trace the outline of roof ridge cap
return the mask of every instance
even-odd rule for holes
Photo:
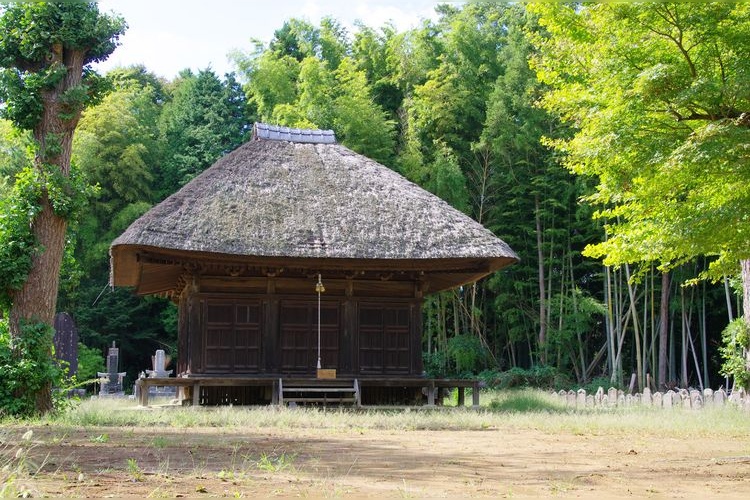
[[[282,141],[298,143],[309,143],[336,144],[336,138],[333,130],[307,129],[285,127],[276,125],[257,122],[253,125],[252,140],[267,140]]]

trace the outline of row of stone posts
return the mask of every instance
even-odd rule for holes
[[[562,390],[554,394],[568,406],[580,408],[646,406],[669,408],[678,407],[698,409],[708,406],[723,406],[729,403],[736,405],[750,411],[750,396],[742,389],[733,392],[729,397],[723,388],[715,391],[709,388],[704,389],[703,392],[695,389],[679,389],[652,393],[649,388],[645,388],[643,393],[627,394],[621,390],[611,388],[605,393],[604,388],[600,387],[595,394],[587,394],[584,389],[566,391]]]

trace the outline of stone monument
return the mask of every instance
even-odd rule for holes
[[[108,350],[107,361],[107,372],[97,372],[100,382],[100,388],[99,397],[120,397],[124,396],[123,387],[123,379],[127,372],[118,372],[119,358],[119,350],[113,340],[112,345]]]
[[[164,349],[158,349],[152,357],[152,364],[153,370],[145,370],[149,378],[163,378],[168,377],[172,374],[173,370],[166,370],[166,366],[168,362]],[[149,386],[149,397],[167,397],[172,398],[176,397],[177,389],[175,386]]]

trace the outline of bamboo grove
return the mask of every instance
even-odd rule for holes
[[[598,5],[575,9],[561,4],[527,5],[492,3],[437,6],[438,19],[401,33],[391,25],[372,27],[361,24],[350,32],[328,17],[317,26],[295,18],[279,27],[272,40],[232,54],[237,71],[221,78],[208,68],[197,73],[186,70],[170,82],[156,77],[145,67],[120,68],[106,75],[112,90],[98,105],[88,108],[79,123],[73,147],[73,166],[99,189],[76,224],[70,224],[58,308],[74,315],[85,347],[99,351],[117,340],[129,375],[135,375],[156,348],[176,349],[175,309],[168,302],[108,288],[108,245],[130,222],[248,138],[254,120],[289,126],[333,129],[341,143],[396,170],[491,229],[521,256],[521,262],[485,280],[426,298],[423,342],[426,370],[435,375],[480,375],[490,380],[510,370],[552,374],[548,383],[572,386],[592,384],[634,385],[714,387],[733,382],[721,373],[722,333],[730,322],[743,316],[739,260],[748,257],[738,243],[728,258],[714,249],[668,252],[675,244],[647,251],[611,250],[627,239],[613,229],[635,217],[620,205],[654,163],[634,156],[656,151],[673,138],[658,128],[683,127],[682,138],[707,132],[675,117],[658,122],[644,95],[667,93],[689,81],[680,105],[699,114],[720,91],[695,68],[692,78],[665,51],[661,65],[650,64],[646,52],[677,32],[688,55],[714,50],[734,88],[733,109],[741,112],[749,97],[737,75],[750,75],[749,61],[738,61],[730,34],[739,39],[750,14],[741,4],[660,4],[663,8]],[[29,138],[5,122],[0,123],[0,192],[8,192],[27,158]],[[728,153],[747,183],[748,152],[726,148],[726,141],[747,145],[746,127],[694,155]],[[650,75],[632,81],[634,92],[592,77],[626,73],[628,61]],[[610,43],[605,37],[616,36],[620,59],[594,60],[608,51],[575,52],[587,43],[596,48]],[[608,116],[596,115],[583,106],[604,98],[621,105]],[[723,32],[703,30],[707,17],[718,26],[729,25]],[[596,28],[619,19],[615,34]],[[669,188],[650,184],[646,198]],[[635,224],[628,233],[633,241],[652,241],[637,235]],[[590,160],[598,165],[587,171],[579,166]],[[562,64],[584,68],[567,73]],[[743,356],[742,344],[728,354]],[[594,249],[612,239],[612,248]],[[637,28],[654,21],[650,32]],[[674,31],[660,31],[657,20]],[[596,123],[585,123],[586,110]],[[629,40],[639,40],[630,53]]]

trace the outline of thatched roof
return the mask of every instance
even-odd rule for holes
[[[244,261],[272,258],[276,259],[315,260],[319,268],[355,260],[370,260],[373,268],[387,269],[390,263],[398,263],[398,269],[407,268],[412,261],[415,269],[438,269],[443,261],[456,268],[456,262],[466,260],[486,274],[518,260],[509,246],[472,219],[388,168],[335,143],[303,143],[259,138],[246,143],[224,157],[177,192],[156,206],[132,224],[111,246],[113,285],[137,285],[140,278],[138,256],[140,252],[164,250],[183,255],[192,254]]]

